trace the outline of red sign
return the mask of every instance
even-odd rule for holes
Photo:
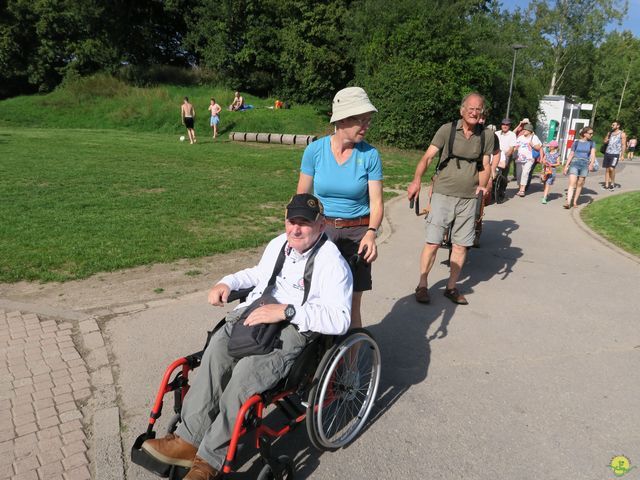
[[[575,136],[575,130],[569,130],[567,140],[567,147],[569,150],[572,146]]]

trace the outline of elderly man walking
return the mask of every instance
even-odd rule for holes
[[[434,263],[437,251],[449,226],[452,225],[452,249],[450,261],[450,274],[444,294],[448,299],[457,304],[468,304],[467,300],[458,290],[456,284],[461,270],[466,258],[467,248],[473,245],[475,233],[475,213],[478,193],[486,194],[486,188],[490,175],[490,156],[493,150],[494,135],[485,132],[479,121],[484,111],[484,97],[478,93],[471,93],[464,97],[460,109],[461,119],[453,123],[442,125],[433,138],[430,145],[416,167],[414,179],[408,186],[408,196],[410,200],[416,198],[420,193],[422,176],[438,153],[442,152],[434,176],[430,210],[426,220],[426,241],[421,255],[419,283],[415,291],[416,300],[421,303],[429,303],[428,275]]]

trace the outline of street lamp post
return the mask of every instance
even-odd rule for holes
[[[517,51],[520,49],[526,48],[526,46],[521,44],[514,44],[510,46],[514,52],[512,68],[511,75],[509,91],[508,101],[506,113],[505,118],[509,118],[511,98],[512,94],[514,80],[515,70]]]

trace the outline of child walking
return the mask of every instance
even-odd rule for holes
[[[550,187],[554,183],[556,175],[556,169],[560,164],[559,146],[557,141],[554,140],[548,143],[548,153],[543,160],[543,169],[542,180],[544,184],[544,188],[543,197],[541,203],[546,205],[548,202],[547,198],[550,191]]]

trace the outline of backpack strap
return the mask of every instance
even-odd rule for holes
[[[303,300],[301,304],[305,303],[308,297],[310,288],[311,280],[313,274],[314,262],[316,254],[328,238],[324,232],[314,246],[309,256],[305,265],[305,269],[303,278],[304,282],[304,293]],[[273,289],[277,277],[280,273],[283,267],[286,258],[285,251],[288,242],[285,240],[277,258],[272,275],[265,289],[265,293]]]
[[[305,303],[308,297],[310,289],[311,280],[313,272],[315,257],[317,253],[322,246],[327,240],[327,236],[323,233],[321,237],[317,242],[312,251],[306,263],[305,268],[303,279],[304,281],[304,293],[302,303],[303,304]]]
[[[452,154],[456,131],[457,121],[453,120],[451,124],[451,127],[449,135],[448,146],[448,155],[443,161],[441,156],[439,159],[435,169],[436,174],[441,170],[445,168],[449,161],[453,156]]]
[[[436,166],[436,173],[445,168],[450,160],[454,157],[456,160],[457,168],[460,169],[460,160],[471,161],[475,161],[478,171],[484,171],[483,161],[485,141],[485,130],[483,126],[480,136],[480,141],[481,145],[479,157],[474,159],[464,157],[454,156],[453,151],[457,125],[457,121],[453,121],[451,124],[451,128],[448,143],[448,156],[443,160],[440,158]]]

